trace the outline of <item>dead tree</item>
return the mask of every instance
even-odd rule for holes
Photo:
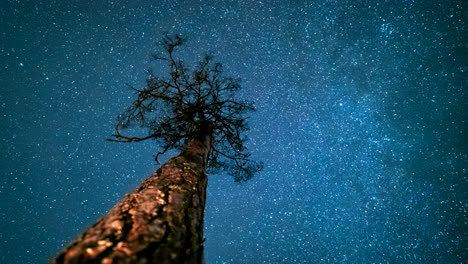
[[[155,61],[167,67],[168,74],[161,76],[150,73],[144,89],[135,89],[137,97],[133,104],[117,119],[116,132],[109,141],[122,142],[137,142],[151,139],[157,141],[162,150],[156,154],[156,160],[170,149],[179,149],[181,154],[170,159],[133,192],[127,195],[101,219],[85,232],[54,259],[54,263],[203,263],[203,222],[207,181],[206,169],[220,169],[228,172],[237,181],[247,180],[262,168],[261,164],[250,160],[243,134],[247,129],[245,113],[255,110],[250,102],[235,99],[235,93],[240,89],[239,80],[223,76],[221,64],[213,62],[211,56],[206,56],[191,70],[175,56],[176,50],[185,42],[181,36],[165,36],[161,42],[164,52],[162,56],[154,56]],[[122,134],[122,130],[129,131],[134,125],[148,129],[148,134],[141,137],[130,136]]]

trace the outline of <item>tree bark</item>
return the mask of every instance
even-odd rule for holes
[[[52,263],[99,263],[103,264],[118,263],[198,263],[204,263],[203,250],[203,223],[207,181],[206,166],[211,144],[210,136],[190,140],[178,156],[170,159],[159,169],[147,179],[133,192],[127,195],[101,219],[86,231],[53,260]]]

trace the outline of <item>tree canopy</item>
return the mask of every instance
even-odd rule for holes
[[[237,181],[249,180],[254,174],[262,169],[261,163],[250,160],[250,154],[245,145],[247,139],[244,134],[248,127],[246,121],[246,114],[255,110],[252,102],[244,100],[235,99],[236,93],[241,87],[240,80],[224,76],[222,65],[213,61],[212,56],[206,55],[191,69],[180,59],[176,55],[177,50],[185,43],[185,39],[179,35],[165,35],[160,43],[164,54],[152,56],[161,68],[167,65],[168,69],[167,74],[157,75],[150,71],[144,89],[131,88],[136,92],[136,98],[132,105],[118,117],[113,138],[109,141],[122,142],[137,142],[150,139],[156,140],[160,145],[161,151],[156,154],[155,161],[161,155],[172,149],[181,149],[191,139],[203,136],[211,137],[211,150],[208,160],[208,168],[212,173],[221,170],[226,170]],[[133,137],[122,134],[122,130],[134,126],[138,126],[147,129],[148,135],[141,137]]]

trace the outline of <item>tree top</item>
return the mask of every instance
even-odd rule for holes
[[[245,146],[246,138],[244,132],[248,130],[246,119],[246,114],[255,110],[252,102],[244,100],[235,99],[236,92],[241,88],[239,79],[223,76],[222,64],[214,62],[210,55],[206,55],[191,69],[187,67],[185,63],[176,56],[176,51],[185,43],[185,39],[179,35],[165,35],[160,42],[164,54],[152,56],[158,65],[167,67],[167,74],[157,75],[149,71],[145,87],[141,89],[132,88],[136,94],[136,98],[130,107],[118,117],[113,138],[107,140],[117,142],[137,142],[150,139],[156,140],[161,145],[161,151],[156,154],[155,160],[158,161],[158,157],[171,149],[182,149],[188,140],[203,136],[210,136],[212,140],[211,151],[208,158],[208,169],[212,172],[225,169],[232,176],[236,182],[248,180],[257,172],[262,169],[262,164],[250,160],[250,154]],[[143,137],[134,137],[123,135],[121,131],[134,126],[139,126],[148,130],[148,134]]]

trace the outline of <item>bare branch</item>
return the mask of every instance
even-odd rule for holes
[[[178,35],[166,35],[161,42],[165,52],[164,56],[154,56],[155,62],[167,63],[169,72],[164,76],[156,76],[150,71],[144,89],[132,89],[137,93],[137,98],[129,108],[117,119],[116,132],[109,141],[130,143],[151,139],[159,140],[162,150],[155,155],[155,161],[158,162],[158,157],[171,149],[182,147],[188,139],[200,136],[199,133],[211,133],[213,138],[213,149],[209,156],[209,163],[213,166],[224,166],[229,167],[236,181],[249,179],[261,166],[249,160],[249,156],[242,133],[248,129],[244,114],[255,110],[252,103],[235,99],[235,92],[241,88],[239,79],[222,76],[222,64],[214,63],[211,56],[205,55],[192,70],[188,69],[182,61],[177,58],[176,49],[184,43],[184,39]],[[150,129],[147,137],[130,137],[121,135],[118,129],[124,129],[133,125]],[[162,116],[153,113],[160,110],[162,106],[168,111]]]
[[[154,136],[152,135],[145,137],[142,138],[138,137],[129,137],[123,136],[119,134],[113,134],[112,136],[118,139],[105,139],[108,141],[124,143],[138,142],[146,140],[152,138],[154,138]]]

